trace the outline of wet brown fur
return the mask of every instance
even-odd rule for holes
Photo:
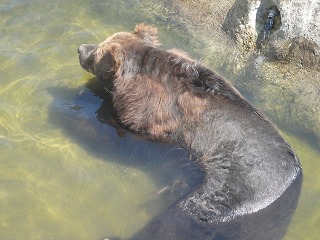
[[[227,81],[198,62],[191,59],[186,53],[175,49],[168,51],[158,49],[157,30],[150,26],[138,24],[133,33],[121,32],[113,35],[97,46],[87,45],[79,47],[80,63],[84,68],[98,77],[108,91],[112,93],[114,106],[120,121],[131,130],[148,134],[154,139],[169,139],[175,141],[187,149],[196,160],[204,174],[204,180],[201,186],[179,200],[171,207],[180,214],[174,215],[178,218],[184,215],[185,219],[200,226],[203,222],[227,221],[236,217],[256,212],[266,207],[279,198],[290,185],[301,173],[301,167],[298,159],[290,147],[266,118],[240,95],[238,91]],[[166,225],[167,219],[160,222],[154,221],[155,227],[162,224],[163,229],[171,227]],[[186,239],[191,240],[192,230]],[[173,212],[168,210],[168,217]],[[149,229],[146,233],[153,234]],[[172,231],[177,230],[172,226]]]
[[[189,81],[199,76],[195,67],[198,63],[193,61],[186,53],[176,49],[168,51],[164,51],[154,48],[159,44],[156,36],[157,32],[155,28],[142,24],[136,26],[134,34],[126,33],[119,33],[114,35],[99,45],[96,51],[98,66],[102,66],[111,65],[107,61],[112,61],[115,78],[111,91],[113,92],[115,108],[117,109],[121,122],[130,127],[132,130],[147,133],[156,138],[162,138],[177,130],[179,121],[189,121],[195,123],[206,109],[208,102],[206,98],[192,90],[193,86]],[[107,55],[112,56],[112,59],[106,57]],[[131,59],[133,55],[133,59],[128,60],[128,55]]]

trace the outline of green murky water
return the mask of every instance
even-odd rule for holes
[[[78,64],[77,46],[83,43],[98,43],[114,32],[133,29],[134,24],[142,21],[158,25],[160,29],[160,39],[166,49],[173,46],[202,52],[192,40],[183,27],[168,18],[165,12],[156,5],[137,0],[123,1],[78,1],[2,0],[0,6],[0,239],[8,240],[25,239],[99,239],[109,236],[128,237],[140,228],[151,218],[172,202],[175,196],[158,194],[171,182],[164,180],[168,177],[164,172],[162,176],[157,163],[162,148],[148,143],[138,148],[130,138],[120,139],[115,142],[100,135],[105,132],[116,135],[110,127],[104,126],[95,119],[95,112],[103,100],[90,92],[86,86],[91,76],[83,71]],[[320,152],[311,148],[306,141],[289,135],[284,134],[300,157],[304,170],[304,180],[300,202],[285,239],[318,239],[320,232]],[[168,154],[159,158],[169,170],[171,165],[164,159],[172,157],[170,149]],[[84,116],[74,110],[84,107],[88,110]],[[131,162],[136,159],[147,159],[139,166]],[[122,146],[131,149],[124,151]]]

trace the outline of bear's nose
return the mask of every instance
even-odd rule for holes
[[[79,46],[78,49],[78,54],[85,58],[87,58],[90,54],[96,47],[96,45],[92,44],[83,44]]]
[[[81,54],[83,50],[84,46],[83,48],[83,44],[79,46],[77,50],[79,55],[80,54]]]

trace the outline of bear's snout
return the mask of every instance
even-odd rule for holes
[[[96,48],[96,45],[92,44],[83,44],[78,47],[78,51],[80,64],[83,68],[89,72],[93,73],[92,66],[93,61],[94,59],[94,55],[93,53]]]
[[[84,59],[88,58],[88,57],[96,47],[96,45],[92,44],[83,44],[79,46],[78,49],[78,54],[84,58]]]

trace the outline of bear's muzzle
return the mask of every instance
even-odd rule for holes
[[[86,70],[91,73],[93,73],[93,69],[92,67],[94,59],[94,54],[96,47],[96,45],[92,44],[83,44],[78,47],[79,61],[81,66]]]

